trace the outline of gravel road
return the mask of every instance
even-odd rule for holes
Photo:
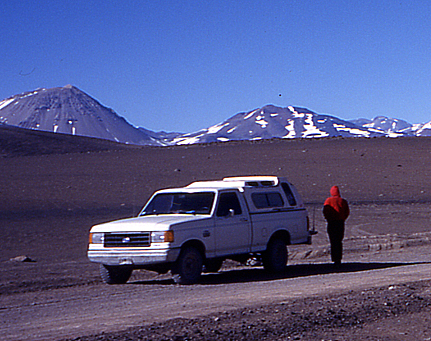
[[[0,318],[0,332],[4,340],[58,340],[64,338],[77,338],[84,335],[119,332],[131,327],[140,327],[175,319],[190,319],[218,313],[234,312],[246,308],[283,304],[288,306],[290,302],[312,298],[317,301],[339,294],[354,296],[353,293],[373,288],[394,287],[408,283],[431,281],[431,253],[428,245],[362,254],[362,261],[355,261],[359,254],[353,253],[346,255],[346,263],[339,269],[334,269],[330,263],[314,261],[310,264],[304,260],[289,266],[284,274],[274,277],[267,274],[259,267],[230,268],[217,274],[204,275],[200,284],[191,286],[176,285],[168,278],[161,277],[139,280],[139,273],[129,284],[112,286],[99,283],[73,286],[38,292],[27,292],[1,297]],[[409,262],[399,263],[400,252]]]

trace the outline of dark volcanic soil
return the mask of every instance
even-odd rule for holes
[[[406,249],[425,250],[430,240],[431,181],[430,183],[431,138],[365,139],[276,140],[158,148],[117,145],[93,140],[67,137],[57,140],[51,134],[39,135],[20,133],[19,138],[10,131],[6,133],[0,129],[0,170],[0,232],[2,236],[0,255],[0,300],[11,295],[44,292],[60,293],[59,288],[100,285],[97,266],[88,262],[86,256],[88,230],[96,223],[136,215],[153,191],[166,187],[182,186],[196,180],[219,179],[226,176],[247,175],[284,175],[297,187],[308,207],[310,217],[319,231],[311,247],[289,249],[292,263],[329,261],[326,235],[320,209],[331,185],[339,185],[343,196],[350,202],[352,215],[347,222],[346,252],[359,259],[363,254],[378,251],[378,258],[385,262],[385,250]],[[251,307],[201,318],[173,320],[156,325],[139,327],[120,333],[78,338],[84,340],[201,340],[294,340],[362,340],[394,340],[431,339],[429,319],[430,301],[429,282],[409,283],[349,292],[349,287],[341,296],[334,293],[328,296],[292,300],[287,304]],[[9,261],[19,255],[25,255],[36,262],[25,263]],[[153,274],[137,274],[134,280],[147,276]],[[7,306],[0,305],[0,311],[7,311]],[[54,145],[50,150],[44,142]]]

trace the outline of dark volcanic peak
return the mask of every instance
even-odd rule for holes
[[[290,106],[286,108],[277,107],[272,105],[268,105],[245,113],[239,113],[225,121],[212,127],[178,137],[173,140],[175,144],[186,144],[212,142],[235,140],[256,140],[274,138],[314,138],[339,136],[346,137],[364,137],[385,136],[385,132],[379,130],[362,127],[351,122],[340,119],[332,116],[318,114],[304,108]]]
[[[101,138],[118,142],[142,145],[160,145],[159,141],[131,125],[123,118],[118,115],[111,109],[105,107],[88,95],[72,85],[67,85],[63,87],[46,89],[39,89],[11,97],[0,102],[0,122],[6,124],[25,128],[52,132]]]

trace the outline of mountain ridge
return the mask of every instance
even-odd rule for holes
[[[372,119],[361,118],[350,120],[345,120],[326,114],[319,114],[303,107],[289,106],[284,108],[270,104],[247,112],[240,112],[213,126],[189,133],[169,132],[155,132],[142,127],[135,127],[113,110],[104,106],[83,91],[72,85],[48,89],[42,88],[12,96],[0,102],[0,123],[29,129],[99,138],[127,144],[162,146],[217,142],[224,142],[234,140],[256,140],[276,138],[301,138],[344,137],[373,137],[384,136],[388,137],[409,136],[431,136],[431,121],[424,124],[412,124],[402,120],[379,115]]]

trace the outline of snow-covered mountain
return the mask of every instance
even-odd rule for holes
[[[416,131],[415,130],[415,135],[418,136],[431,136],[431,121],[423,125],[420,125]]]
[[[382,116],[378,116],[371,120],[362,118],[348,121],[333,116],[316,113],[304,108],[290,106],[285,108],[269,105],[247,112],[239,113],[216,125],[194,132],[185,134],[174,132],[156,132],[143,128],[137,128],[130,124],[111,109],[105,107],[91,97],[74,86],[68,85],[64,87],[48,89],[40,89],[11,97],[0,102],[0,123],[31,129],[106,139],[128,144],[161,146],[230,141],[235,140],[255,140],[277,138],[299,138],[344,137],[370,137],[385,136],[389,137],[408,136],[431,136],[431,123],[413,125],[405,121]]]
[[[119,116],[111,109],[105,107],[84,92],[73,86],[69,85],[63,87],[47,89],[39,89],[10,97],[0,102],[0,123],[31,129],[99,138],[125,143],[140,145],[163,145],[162,140],[152,136],[128,123],[124,118]]]
[[[318,114],[304,108],[290,106],[285,108],[270,105],[244,113],[239,113],[221,123],[206,129],[176,137],[173,141],[176,144],[184,144],[201,143],[236,140],[256,140],[272,138],[315,138],[340,136],[345,137],[357,137],[394,136],[393,132],[389,133],[386,131],[373,126],[359,125],[353,122],[344,120],[331,116]],[[397,136],[405,135],[405,133],[397,133]]]
[[[384,116],[378,116],[371,120],[363,118],[356,119],[349,121],[353,123],[363,127],[377,130],[386,133],[388,136],[402,134],[408,134],[412,133],[413,125],[403,120],[391,118]]]
[[[392,137],[408,135],[413,136],[431,136],[431,121],[427,123],[423,124],[411,124],[405,121],[397,119],[385,117],[386,116],[378,116],[371,120],[363,118],[352,120],[350,121],[365,128],[376,129],[383,132],[388,136]]]

